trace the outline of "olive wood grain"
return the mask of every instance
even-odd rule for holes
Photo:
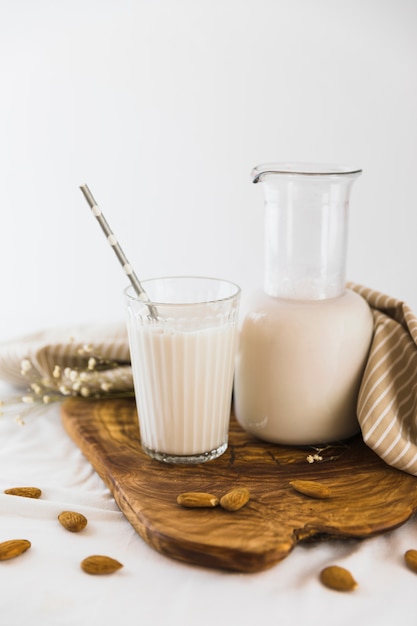
[[[218,459],[195,466],[171,465],[152,460],[142,451],[134,399],[94,400],[71,399],[62,405],[62,419],[65,429],[109,488],[122,512],[139,534],[149,545],[166,556],[197,565],[244,572],[255,572],[269,568],[287,556],[299,541],[327,537],[362,539],[398,527],[417,511],[417,478],[389,467],[364,444],[360,435],[339,445],[327,447],[317,454],[323,458],[309,463],[307,457],[315,452],[310,448],[282,446],[261,442],[243,431],[232,415],[228,451]],[[185,509],[176,503],[176,496],[187,491],[204,491],[220,496],[231,489],[245,485],[250,491],[252,497],[245,507],[235,512],[228,512],[219,507],[211,509]],[[331,498],[315,499],[297,492],[288,483],[296,479],[319,481],[331,488]]]

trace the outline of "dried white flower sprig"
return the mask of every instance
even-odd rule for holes
[[[349,445],[346,443],[336,444],[326,444],[321,447],[317,447],[311,446],[312,452],[306,456],[307,463],[312,464],[317,462],[320,463],[328,461],[332,461],[338,459],[343,453],[349,449]]]
[[[85,344],[77,350],[78,357],[76,365],[73,361],[68,367],[61,364],[54,365],[50,376],[41,376],[37,368],[29,358],[22,359],[20,366],[20,373],[27,386],[23,395],[0,401],[0,416],[12,410],[16,412],[16,405],[22,405],[15,415],[15,420],[20,424],[24,424],[24,418],[36,408],[55,402],[60,402],[69,397],[75,397],[96,399],[109,397],[126,397],[134,395],[131,367],[112,360],[106,359],[95,353],[93,344]]]

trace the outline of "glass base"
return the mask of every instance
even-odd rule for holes
[[[225,452],[228,446],[227,442],[215,449],[205,452],[192,455],[178,455],[156,451],[148,448],[144,444],[142,447],[145,453],[152,458],[165,463],[191,465],[193,465],[206,462],[217,458]]]

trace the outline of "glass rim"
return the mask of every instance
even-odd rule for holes
[[[234,288],[231,294],[217,298],[202,299],[190,302],[173,302],[157,300],[151,298],[147,300],[139,296],[134,289],[133,285],[129,284],[123,291],[125,297],[134,302],[142,303],[146,306],[153,305],[158,308],[166,306],[173,307],[195,307],[204,304],[215,304],[226,302],[240,296],[241,292],[241,287],[236,283],[230,280],[221,278],[197,275],[171,275],[167,276],[159,276],[146,279],[140,282],[146,293],[146,285],[152,282],[160,281],[181,280],[200,280],[208,282],[224,283]]]
[[[259,182],[264,175],[271,174],[279,174],[293,176],[299,175],[316,177],[325,176],[332,176],[359,175],[363,172],[361,168],[331,163],[295,162],[272,162],[259,165],[252,169],[251,174],[254,183]]]

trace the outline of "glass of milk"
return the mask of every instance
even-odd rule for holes
[[[223,454],[227,447],[237,338],[237,327],[240,299],[240,287],[226,280],[206,277],[180,276],[158,278],[142,281],[142,285],[151,302],[143,302],[131,286],[124,291],[128,334],[142,447],[149,456],[162,462],[192,464],[213,460]]]

